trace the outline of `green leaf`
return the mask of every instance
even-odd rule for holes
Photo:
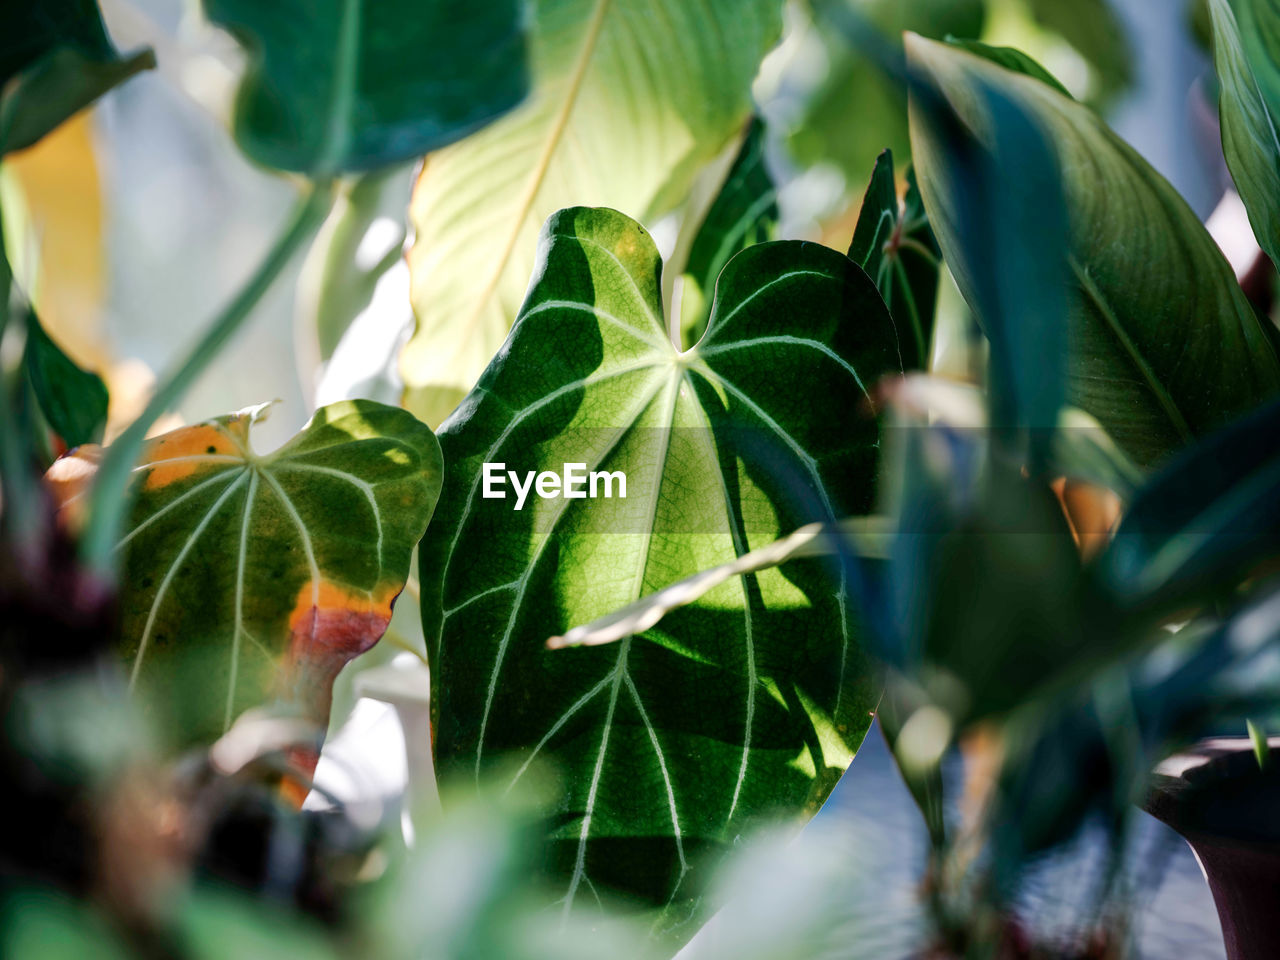
[[[1268,764],[1270,753],[1267,734],[1263,728],[1250,719],[1246,721],[1247,732],[1252,744],[1259,770],[1265,770]]]
[[[1228,593],[1259,563],[1280,553],[1280,499],[1275,495],[1280,482],[1280,455],[1273,439],[1280,434],[1280,402],[1274,402],[1181,454],[1139,491],[1106,553],[1099,558],[1099,569],[1113,598],[1124,607],[1172,610],[1185,609],[1196,601]]]
[[[1213,26],[1214,58],[1219,80],[1219,112],[1223,146],[1228,165],[1260,245],[1275,263],[1280,263],[1280,66],[1266,38],[1280,39],[1280,12],[1273,4],[1239,0],[1234,5],[1226,0],[1208,0]]]
[[[693,603],[720,585],[735,578],[776,567],[797,558],[838,554],[848,549],[864,556],[884,556],[888,542],[882,518],[857,517],[844,520],[836,528],[820,523],[808,524],[788,536],[742,555],[733,560],[671,584],[589,624],[574,627],[563,636],[550,638],[547,646],[552,649],[612,643],[649,629],[674,610]]]
[[[934,180],[935,193],[946,197],[945,205],[932,207],[967,256],[954,270],[990,343],[988,380],[990,420],[997,441],[1024,458],[1034,472],[1046,464],[1066,392],[1067,312],[1068,267],[1063,253],[1068,245],[1068,220],[1057,156],[1028,108],[980,78],[972,82],[970,104],[985,122],[980,136],[964,124],[947,100],[925,81],[913,84],[912,115],[917,147]],[[1001,250],[1000,258],[981,255],[990,250]]]
[[[123,655],[129,664],[131,681],[176,746],[208,740],[221,734],[242,710],[275,699],[292,705],[324,729],[333,679],[344,664],[380,639],[408,573],[410,556],[433,510],[441,478],[440,448],[429,430],[405,412],[368,401],[351,401],[320,409],[301,433],[271,455],[257,455],[251,448],[249,430],[266,408],[258,407],[171,432],[149,442],[135,475],[138,492],[131,523],[119,546],[126,551],[121,598]],[[72,509],[101,451],[90,447],[56,463],[49,473],[67,509]]]
[[[1006,69],[1038,79],[1065,96],[1071,97],[1070,92],[1047,70],[1037,61],[1020,50],[1012,47],[992,45],[975,40],[966,40],[948,37],[947,43],[986,59]]]
[[[720,276],[707,332],[695,349],[679,354],[665,334],[658,253],[644,228],[613,210],[577,208],[558,212],[544,228],[532,288],[508,341],[440,435],[448,466],[439,511],[422,546],[423,614],[432,671],[436,762],[442,776],[475,779],[510,753],[522,763],[512,783],[541,758],[563,775],[564,795],[553,830],[548,860],[570,904],[608,887],[666,909],[659,926],[674,927],[694,911],[704,864],[760,815],[812,810],[825,796],[865,734],[878,692],[854,625],[845,575],[812,560],[733,578],[644,633],[612,645],[548,652],[547,640],[696,572],[726,563],[805,524],[866,511],[872,503],[878,428],[863,410],[876,378],[901,371],[896,330],[869,278],[845,256],[812,243],[776,242],[751,247],[733,259]],[[541,499],[522,504],[482,495],[485,462],[516,471],[561,471],[566,463],[626,474],[626,498]],[[819,407],[843,412],[844,418],[812,416]]]
[[[1027,113],[1048,139],[1062,174],[1062,189],[1070,219],[1070,241],[1066,253],[1073,280],[1067,292],[1069,317],[1068,400],[1097,418],[1125,451],[1141,464],[1149,464],[1255,406],[1280,390],[1280,366],[1263,330],[1221,252],[1177,192],[1089,110],[1043,84],[955,48],[911,36],[907,52],[924,94],[949,107],[959,135],[983,145],[992,123],[978,93],[985,90]],[[913,110],[913,135],[926,205],[946,258],[970,304],[982,302],[974,279],[991,263],[1007,269],[1008,257],[1019,255],[1016,236],[997,249],[967,247],[956,223],[956,204],[967,203],[968,183],[948,183],[944,142],[932,142],[920,110]],[[1008,152],[995,158],[1014,189],[1020,157]]]
[[[106,34],[95,0],[43,0],[37,3],[7,3],[0,13],[0,155],[32,145],[67,119],[124,80],[155,65],[154,56],[149,49],[121,58]]]
[[[417,330],[400,358],[408,408],[433,426],[441,422],[463,398],[504,340],[523,300],[533,266],[539,227],[555,210],[577,204],[612,207],[647,223],[683,203],[697,174],[741,131],[751,112],[750,87],[764,55],[781,34],[781,0],[567,0],[538,5],[531,46],[534,91],[525,105],[487,130],[429,158],[415,189],[411,211],[416,241],[409,255]]]
[[[722,186],[699,229],[692,245],[684,272],[681,300],[683,345],[691,346],[699,340],[705,331],[715,283],[725,265],[734,255],[752,245],[775,239],[780,212],[777,203],[777,188],[765,164],[765,126],[757,116],[752,120],[743,143]]]
[[[203,0],[207,17],[233,33],[247,48],[251,60],[236,101],[235,134],[242,149],[258,163],[321,177],[380,168],[415,158],[477,130],[519,103],[528,91],[522,4],[517,0],[462,4],[433,0],[421,3],[330,0],[294,8],[248,0]]]
[[[46,333],[34,313],[27,313],[27,339],[23,358],[24,371],[46,420],[69,448],[100,440],[107,416],[109,396],[106,387],[99,375],[80,369]]]
[[[908,188],[904,204],[899,201],[891,151],[886,150],[877,158],[848,253],[873,279],[900,330],[910,331],[904,355],[904,369],[925,369],[928,365],[938,286],[940,250],[930,228],[913,172],[907,170]]]

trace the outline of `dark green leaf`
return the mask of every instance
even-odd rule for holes
[[[0,12],[0,154],[28,147],[104,93],[140,71],[154,67],[154,56],[146,50],[121,59],[107,36],[96,0],[41,0],[37,2],[8,2]]]
[[[613,210],[577,208],[556,213],[544,229],[532,286],[510,337],[469,397],[440,430],[448,468],[439,509],[422,549],[423,616],[432,668],[435,753],[442,776],[472,780],[512,752],[525,766],[543,758],[563,775],[564,796],[547,855],[569,903],[609,887],[666,909],[659,926],[670,933],[695,910],[705,862],[761,815],[814,809],[865,735],[877,690],[853,623],[849,583],[816,559],[734,577],[642,634],[605,646],[548,652],[547,640],[696,572],[729,562],[810,520],[830,520],[871,506],[878,431],[873,417],[859,415],[878,376],[900,371],[896,330],[869,278],[845,256],[812,243],[776,242],[751,247],[733,259],[720,276],[706,334],[695,348],[680,354],[668,339],[661,306],[660,259],[642,227]],[[484,463],[500,463],[524,480],[528,470],[561,472],[565,463],[627,474],[626,499],[531,499],[516,511],[514,500],[482,497]],[[818,408],[841,410],[843,417],[812,417]]]
[[[1015,234],[999,247],[973,246],[957,220],[958,205],[974,203],[971,180],[949,181],[948,142],[972,142],[994,150],[1010,196],[1020,191],[1031,207],[1020,216],[1032,221],[1040,204],[1019,174],[1023,156],[989,139],[993,123],[986,90],[1029,118],[1048,140],[1062,174],[1061,188],[1069,215],[1070,239],[1066,250],[1072,281],[1068,294],[1068,398],[1096,418],[1126,451],[1144,466],[1251,409],[1280,390],[1280,363],[1222,253],[1176,191],[1090,111],[1037,81],[955,48],[911,37],[908,51],[923,87],[938,108],[927,120],[936,125],[939,115],[951,114],[957,133],[946,142],[932,142],[921,110],[913,110],[913,130],[926,203],[943,251],[967,299],[981,311],[984,301],[979,272],[995,264],[1002,283],[1016,284],[1018,271],[1010,265],[1025,239]]]
[[[155,55],[148,49],[125,57],[100,60],[67,46],[47,55],[19,76],[0,98],[0,155],[31,146],[66,120],[116,86],[140,72],[155,67]]]
[[[683,345],[692,347],[705,332],[715,282],[728,261],[740,251],[755,244],[775,239],[779,213],[776,187],[765,163],[765,126],[758,116],[752,120],[741,148],[721,188],[698,231],[685,266],[681,299]]]
[[[518,104],[528,90],[522,4],[516,0],[461,4],[435,0],[419,3],[328,0],[299,9],[255,0],[203,0],[208,19],[234,33],[248,49],[252,60],[239,92],[235,122],[236,138],[249,157],[268,166],[323,176],[374,169],[409,160],[466,136]]]
[[[1058,160],[1031,110],[986,77],[971,77],[971,109],[982,118],[981,134],[958,115],[934,76],[919,75],[912,92],[912,127],[915,146],[931,200],[929,211],[944,246],[951,245],[957,259],[949,262],[991,344],[989,367],[990,425],[1003,440],[1028,430],[1029,454],[1036,470],[1045,464],[1065,397],[1068,268],[1063,256],[1068,244],[1068,221]],[[986,65],[953,47],[931,44],[922,49],[940,51]],[[908,43],[914,63],[924,41],[914,38]],[[997,66],[995,77],[1014,76]]]
[[[275,699],[293,706],[324,729],[332,683],[342,666],[381,638],[408,573],[410,556],[434,507],[441,476],[439,447],[430,430],[403,411],[367,401],[352,401],[321,408],[302,432],[280,449],[264,457],[253,452],[248,429],[264,408],[256,408],[174,431],[150,441],[135,475],[139,489],[131,523],[118,549],[126,548],[121,597],[123,653],[144,703],[157,713],[170,742],[178,745],[215,738],[245,709]],[[83,446],[76,455],[56,462],[49,475],[66,509],[74,512],[101,450]]]
[[[891,152],[887,150],[878,158],[864,199],[848,254],[875,282],[901,332],[904,342],[904,370],[924,369],[928,366],[938,286],[940,251],[929,225],[912,169],[907,172],[908,189],[904,204],[899,202]]]
[[[1197,599],[1231,590],[1254,565],[1280,552],[1280,454],[1274,439],[1280,435],[1280,403],[1274,403],[1207,439],[1173,461],[1140,490],[1107,552],[1099,559],[1100,573],[1117,601],[1126,607],[1177,608],[1191,606]]]
[[[1223,147],[1227,162],[1260,246],[1275,263],[1280,263],[1280,66],[1275,57],[1280,48],[1280,11],[1275,4],[1249,0],[1208,0],[1213,24],[1214,58],[1219,80],[1219,108]]]
[[[79,368],[46,333],[34,313],[29,313],[27,319],[27,339],[24,354],[24,371],[46,420],[69,448],[100,440],[107,416],[109,396],[106,386],[98,375]]]

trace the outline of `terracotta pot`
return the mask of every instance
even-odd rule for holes
[[[1185,838],[1197,857],[1213,895],[1221,922],[1228,960],[1274,960],[1280,956],[1280,736],[1269,741],[1269,759],[1261,770],[1250,739],[1226,738],[1203,741],[1188,751],[1170,758],[1157,767],[1146,809]]]

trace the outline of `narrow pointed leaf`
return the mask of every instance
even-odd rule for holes
[[[532,271],[539,227],[555,210],[577,204],[612,207],[647,223],[684,202],[695,177],[738,133],[750,115],[750,87],[764,55],[781,33],[781,0],[568,0],[537,5],[531,40],[533,92],[522,107],[478,135],[428,158],[414,192],[411,215],[417,240],[409,255],[417,330],[400,359],[408,408],[434,426],[443,420],[466,394],[505,338],[522,301]]]
[[[707,333],[696,348],[679,354],[665,335],[658,254],[646,231],[616,211],[580,208],[558,212],[544,228],[533,285],[510,337],[471,395],[440,430],[447,469],[439,510],[422,548],[423,614],[432,669],[436,763],[443,776],[475,780],[504,758],[518,761],[513,784],[539,759],[562,774],[564,793],[547,858],[569,904],[611,888],[666,910],[658,927],[671,930],[694,911],[708,855],[722,849],[760,815],[814,810],[862,740],[877,691],[859,643],[844,575],[812,560],[734,577],[646,632],[606,646],[548,652],[545,641],[699,571],[732,561],[808,523],[867,511],[872,504],[878,429],[864,408],[877,377],[901,371],[896,330],[869,278],[842,254],[810,243],[778,242],[753,246],[733,259],[720,276]],[[485,497],[484,463],[516,471],[561,471],[567,462],[626,475],[626,498],[544,499],[535,495],[517,511],[513,498]],[[818,407],[843,411],[841,418],[813,418]]]
[[[207,17],[233,33],[247,48],[251,61],[238,95],[234,132],[241,147],[253,160],[272,167],[320,176],[375,169],[409,160],[465,136],[515,106],[527,93],[523,15],[520,0],[489,0],[483,3],[457,3],[439,0],[411,3],[400,0],[323,0],[305,5],[262,3],[257,0],[203,0]]]
[[[1275,263],[1280,263],[1280,11],[1274,4],[1253,0],[1207,0],[1213,24],[1214,58],[1219,80],[1219,112],[1223,146],[1228,165],[1260,246]]]
[[[106,386],[98,375],[80,368],[57,345],[44,330],[34,313],[27,313],[27,340],[24,352],[24,372],[47,422],[69,448],[100,440],[107,416],[109,396]]]
[[[930,228],[913,171],[908,169],[908,188],[904,203],[899,201],[891,151],[885,150],[877,160],[864,199],[848,254],[874,281],[907,341],[904,347],[904,369],[927,369],[933,329],[941,252]]]
[[[780,213],[777,202],[777,188],[765,163],[765,129],[762,119],[753,118],[742,146],[722,186],[699,229],[691,248],[684,273],[681,301],[683,343],[686,347],[695,344],[705,331],[716,280],[724,267],[735,254],[752,245],[775,239]]]
[[[1280,433],[1280,402],[1274,402],[1182,453],[1138,492],[1108,551],[1100,559],[1100,569],[1114,597],[1126,607],[1185,608],[1200,599],[1231,591],[1253,566],[1280,553],[1280,454],[1273,439]]]
[[[367,401],[352,401],[321,408],[301,433],[274,453],[259,457],[250,447],[250,426],[263,410],[256,408],[169,433],[150,441],[135,474],[139,495],[123,540],[122,651],[133,683],[174,745],[208,741],[220,735],[242,710],[274,699],[291,705],[322,727],[327,721],[332,682],[343,665],[378,641],[390,620],[392,604],[405,585],[411,553],[427,524],[439,490],[441,467],[438,445],[430,430],[403,411]],[[49,473],[66,510],[74,511],[101,451],[91,446],[57,462]]]
[[[1161,459],[1191,439],[1206,434],[1280,391],[1280,363],[1222,253],[1175,190],[1090,110],[1034,80],[957,49],[914,37],[908,39],[909,58],[923,88],[950,111],[961,135],[982,145],[992,122],[977,93],[986,89],[1029,115],[1048,140],[1058,162],[1069,219],[1068,400],[1096,417],[1127,453],[1144,466]],[[1012,278],[1005,261],[1018,252],[1016,236],[994,250],[966,246],[955,222],[956,204],[969,203],[967,182],[947,182],[946,139],[930,140],[919,109],[913,109],[913,136],[924,198],[942,249],[967,299],[981,303],[975,279],[994,262]],[[1018,156],[996,156],[1000,166],[1016,177]]]
[[[0,9],[0,155],[30,146],[113,87],[132,76],[155,65],[154,55],[147,49],[122,58],[108,39],[96,0],[43,0],[31,3],[11,2]]]

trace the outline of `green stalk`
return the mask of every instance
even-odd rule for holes
[[[89,495],[89,520],[80,545],[82,559],[89,568],[103,577],[113,574],[113,552],[133,500],[130,489],[131,472],[143,449],[147,432],[164,413],[171,409],[241,327],[299,249],[305,245],[326,217],[334,198],[331,182],[314,183],[301,200],[282,234],[247,283],[214,321],[188,354],[185,360],[161,382],[144,411],[106,450]]]

